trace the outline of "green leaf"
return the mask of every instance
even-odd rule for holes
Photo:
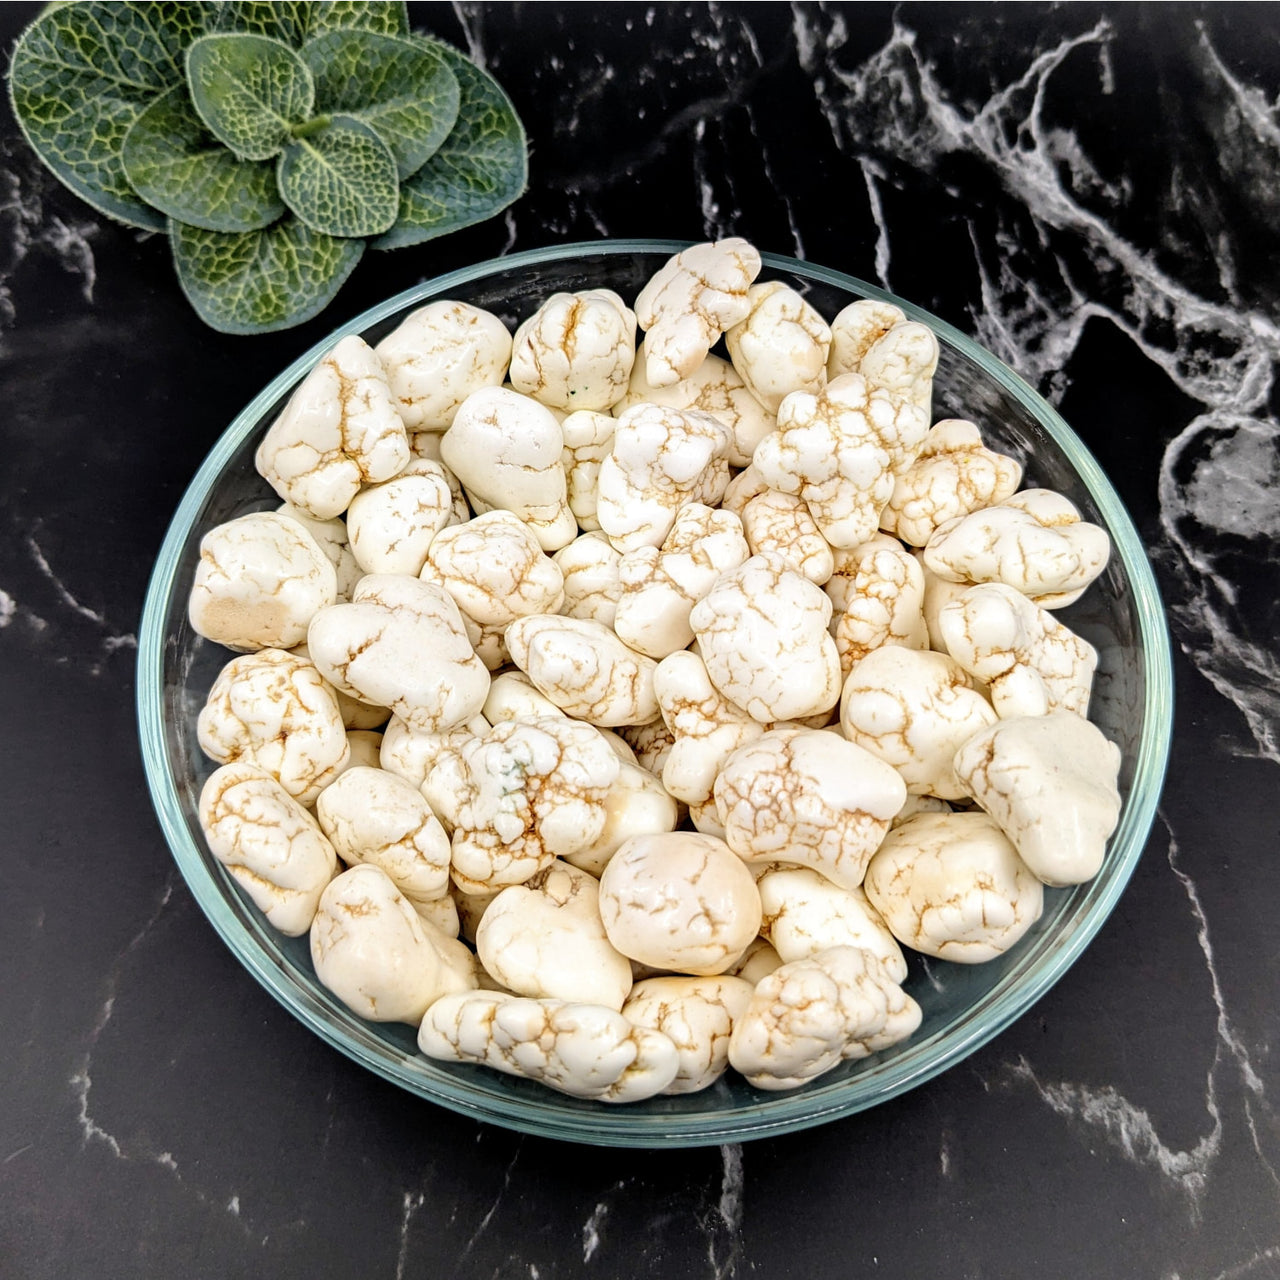
[[[407,36],[409,32],[407,9],[402,0],[323,0],[309,6],[308,35],[313,36],[336,30],[362,30],[389,36]]]
[[[314,102],[314,83],[310,72],[296,53],[281,41],[258,35],[235,33],[217,33],[201,37],[187,50],[187,76],[194,106],[207,127],[221,141],[244,160],[266,160],[278,154],[289,139],[292,127],[309,119]]]
[[[296,48],[302,44],[308,33],[308,12],[311,6],[306,0],[231,0],[221,6],[219,30],[227,32],[238,32],[265,36],[283,41]]]
[[[300,53],[315,78],[317,111],[350,116],[369,125],[393,152],[401,179],[420,168],[447,138],[457,119],[460,95],[457,79],[439,51],[419,43],[368,32],[332,31],[309,40]]]
[[[280,195],[290,210],[313,230],[337,236],[369,236],[387,230],[397,218],[398,186],[395,160],[389,148],[368,125],[349,117],[337,116],[324,128],[293,141],[280,158],[277,176]]]
[[[182,50],[212,22],[212,6],[201,3],[89,3],[62,6],[42,12],[21,35],[14,49],[8,80],[14,113],[29,144],[54,175],[96,210],[128,224],[156,230],[164,228],[164,218],[140,199],[127,179],[120,155],[124,140],[139,115],[157,96],[183,80]]]
[[[232,234],[201,230],[170,220],[169,229],[175,265],[183,291],[203,321],[220,332],[235,334],[270,332],[296,326],[315,316],[329,304],[361,258],[365,243],[358,239],[341,239],[314,232],[295,219],[288,218],[260,231]]]
[[[401,0],[317,0],[313,3],[302,0],[232,0],[222,6],[220,29],[242,31],[274,37],[299,48],[309,37],[333,30],[364,30],[392,36],[407,35],[409,30],[406,6]]]
[[[126,137],[122,153],[125,172],[132,186],[149,204],[180,221],[203,229],[227,232],[251,231],[267,226],[286,212],[277,190],[274,166],[267,162],[249,162],[239,160],[206,130],[189,99],[185,86],[178,85],[159,97],[139,116]]]
[[[415,38],[442,53],[459,81],[461,100],[458,119],[447,140],[423,167],[401,184],[399,213],[393,228],[374,242],[374,248],[389,249],[422,242],[490,218],[523,194],[527,180],[527,150],[524,130],[507,96],[496,82],[450,46],[421,37]]]

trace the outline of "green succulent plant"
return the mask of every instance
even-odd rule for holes
[[[8,83],[16,119],[40,160],[72,191],[103,214],[126,224],[169,234],[178,280],[201,319],[220,332],[247,334],[284,329],[312,318],[332,300],[367,248],[388,249],[425,241],[494,216],[522,194],[527,180],[527,149],[522,125],[499,84],[450,45],[410,31],[404,0],[74,0],[47,7],[22,33],[13,50]]]

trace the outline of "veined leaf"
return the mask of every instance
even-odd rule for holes
[[[277,155],[289,139],[291,127],[309,119],[314,102],[314,84],[310,71],[295,52],[280,40],[257,35],[238,33],[217,33],[200,37],[187,51],[187,77],[195,109],[211,132],[242,159],[263,160]]]
[[[414,38],[442,53],[458,80],[461,96],[458,119],[446,141],[424,166],[401,184],[399,212],[394,226],[374,243],[374,248],[389,249],[422,242],[490,218],[523,194],[527,180],[527,150],[524,130],[506,94],[492,78],[446,44],[421,37]]]
[[[409,30],[406,6],[401,0],[257,0],[232,0],[222,6],[219,29],[264,35],[283,40],[297,48],[312,36],[334,30],[365,30],[393,36],[407,35]]]
[[[26,138],[44,164],[78,196],[107,216],[148,229],[163,229],[165,219],[139,197],[127,179],[120,155],[124,140],[138,116],[160,94],[183,80],[183,49],[212,22],[212,6],[204,3],[105,3],[93,1],[45,10],[26,28],[15,46],[9,74],[13,110]]]
[[[253,334],[290,328],[312,318],[328,305],[363,255],[364,241],[357,239],[341,239],[314,232],[295,219],[288,218],[260,231],[232,234],[201,230],[170,220],[170,238],[178,277],[185,294],[201,318],[215,330],[235,334]]]
[[[387,230],[395,220],[398,207],[398,185],[395,160],[389,148],[368,125],[349,117],[336,116],[325,128],[291,142],[280,158],[277,176],[280,195],[290,210],[313,230],[337,236],[368,236]]]
[[[250,231],[265,227],[282,216],[286,209],[278,194],[274,166],[267,162],[241,161],[207,131],[191,103],[185,85],[177,85],[153,101],[136,120],[125,139],[122,155],[126,176],[136,191],[151,205],[178,220],[203,229],[230,232]]]
[[[309,6],[308,35],[313,36],[336,30],[362,30],[390,36],[407,36],[409,32],[407,8],[403,0],[321,0]]]
[[[308,11],[312,7],[308,0],[228,0],[221,8],[218,30],[259,35],[283,41],[295,48],[300,47],[308,34]]]
[[[316,80],[316,111],[349,116],[369,124],[395,155],[398,175],[403,179],[421,167],[447,138],[457,119],[460,96],[457,78],[439,51],[421,43],[368,32],[331,31],[309,40],[300,53]]]

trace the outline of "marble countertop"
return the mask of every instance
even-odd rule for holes
[[[0,1273],[7,1277],[616,1277],[1124,1277],[1136,1280],[1259,1280],[1280,1275],[1279,999],[1280,809],[1280,10],[1277,6],[796,4],[421,5],[414,19],[484,62],[509,91],[531,135],[531,190],[501,218],[445,240],[366,259],[325,316],[291,332],[243,340],[205,330],[181,298],[164,242],[101,219],[39,168],[0,106],[0,813],[0,972]],[[495,253],[599,236],[701,239],[729,234],[879,282],[974,335],[1047,395],[1092,448],[1134,515],[1166,598],[1178,686],[1174,746],[1161,811],[1129,890],[1086,954],[1029,1014],[949,1073],[875,1110],[786,1138],[668,1154],[571,1147],[483,1126],[405,1095],[324,1046],[251,981],[205,921],[172,864],[143,783],[132,705],[137,622],[150,565],[185,484],[228,421],[277,370],[349,316],[418,280]],[[5,48],[37,5],[0,7]]]

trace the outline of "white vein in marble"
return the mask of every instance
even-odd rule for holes
[[[1275,482],[1280,425],[1265,412],[1280,355],[1280,327],[1273,315],[1242,300],[1228,240],[1219,235],[1216,246],[1222,297],[1210,297],[1186,284],[1160,263],[1157,251],[1143,251],[1123,236],[1096,208],[1119,210],[1133,195],[1128,183],[1105,183],[1073,132],[1045,124],[1045,92],[1054,73],[1078,50],[1093,51],[1101,94],[1114,93],[1116,72],[1109,52],[1115,31],[1106,19],[1040,53],[1024,71],[974,109],[957,106],[918,46],[917,34],[899,17],[885,46],[851,70],[836,61],[849,36],[843,14],[792,6],[798,54],[838,148],[851,154],[863,168],[871,211],[883,238],[883,220],[869,164],[879,160],[933,173],[944,159],[960,153],[980,162],[999,179],[1011,204],[1038,234],[1042,251],[1060,242],[1085,260],[1089,280],[1054,250],[1058,280],[1030,280],[1014,269],[1020,234],[1002,211],[988,243],[969,220],[983,307],[971,317],[974,337],[1051,394],[1062,394],[1066,368],[1090,319],[1104,318],[1129,338],[1179,389],[1206,409],[1168,445],[1160,488],[1162,524],[1176,554],[1170,566],[1182,590],[1170,611],[1178,642],[1215,687],[1241,710],[1260,754],[1280,763],[1280,680],[1274,638],[1233,596],[1214,540],[1225,533],[1245,537],[1266,557],[1276,558],[1276,504],[1271,501],[1268,520],[1250,525],[1242,512]],[[1258,174],[1280,168],[1280,106],[1229,72],[1200,23],[1201,72],[1223,90],[1219,133],[1253,149]],[[1196,483],[1184,488],[1169,477],[1192,465]],[[877,272],[885,279],[888,253],[877,240]]]
[[[104,633],[99,641],[104,654],[110,655],[122,649],[137,649],[137,639],[135,633],[124,633],[117,630],[104,613],[85,605],[69,590],[54,570],[35,537],[29,534],[24,537],[24,544],[39,573],[50,583],[58,600],[73,614],[91,622]],[[7,625],[17,613],[17,607],[8,593],[0,592],[0,627]],[[47,625],[46,621],[28,612],[27,619],[38,630],[44,630]],[[102,663],[90,663],[87,668],[91,675],[101,675]]]
[[[403,1195],[403,1201],[399,1235],[399,1245],[395,1273],[395,1280],[404,1280],[409,1251],[409,1236],[414,1217],[425,1201],[425,1194],[405,1191]]]
[[[235,1222],[240,1232],[249,1237],[252,1228],[242,1219],[239,1195],[208,1194],[184,1176],[171,1150],[157,1150],[147,1143],[131,1143],[111,1132],[95,1118],[91,1108],[93,1083],[94,1052],[102,1034],[111,1021],[120,992],[120,985],[129,960],[145,942],[169,907],[176,881],[176,872],[171,871],[165,881],[155,906],[114,960],[103,982],[103,998],[85,1038],[85,1049],[66,1081],[74,1104],[75,1122],[80,1136],[82,1149],[98,1144],[121,1162],[155,1165],[166,1170],[196,1202]]]
[[[595,1207],[583,1226],[582,1233],[583,1263],[589,1263],[595,1255],[601,1244],[600,1229],[609,1211],[610,1205],[606,1202],[601,1200]]]
[[[25,151],[13,155],[12,148],[24,145],[17,142],[0,148],[0,233],[6,246],[7,260],[0,272],[0,329],[10,327],[16,321],[16,306],[12,290],[13,278],[32,254],[49,256],[66,272],[80,277],[82,298],[91,306],[96,282],[96,265],[91,242],[100,228],[92,219],[65,221],[45,208],[44,193],[56,184]]]
[[[1054,1113],[1072,1118],[1092,1130],[1100,1130],[1126,1159],[1137,1165],[1154,1168],[1188,1195],[1197,1218],[1212,1164],[1222,1147],[1223,1124],[1213,1087],[1212,1074],[1205,1104],[1213,1122],[1210,1131],[1187,1152],[1171,1148],[1162,1141],[1148,1112],[1127,1100],[1111,1086],[1089,1086],[1075,1083],[1042,1081],[1024,1056],[1006,1068],[1013,1079],[1030,1085]]]
[[[867,192],[869,206],[877,231],[874,255],[876,278],[879,284],[888,291],[892,288],[889,281],[890,245],[888,230],[878,184],[885,176],[881,167],[869,156],[859,156],[859,162]]]
[[[1100,1131],[1123,1157],[1136,1165],[1154,1170],[1188,1196],[1192,1221],[1198,1221],[1213,1168],[1223,1152],[1227,1117],[1223,1108],[1232,1104],[1238,1094],[1241,1115],[1260,1166],[1280,1189],[1272,1157],[1264,1149],[1257,1116],[1260,1111],[1272,1122],[1275,1116],[1259,1073],[1228,1009],[1211,939],[1209,924],[1195,882],[1182,866],[1180,849],[1164,815],[1159,815],[1169,837],[1166,856],[1171,871],[1185,892],[1208,977],[1216,1016],[1214,1056],[1206,1074],[1204,1104],[1209,1123],[1208,1131],[1187,1151],[1170,1147],[1161,1137],[1149,1112],[1128,1100],[1112,1086],[1043,1081],[1025,1056],[1005,1067],[1012,1080],[1029,1085],[1053,1112],[1080,1123],[1086,1130]],[[1223,1088],[1233,1082],[1223,1080],[1223,1067],[1232,1068],[1241,1090]]]
[[[476,1245],[485,1234],[493,1221],[510,1187],[515,1170],[523,1149],[523,1136],[517,1142],[504,1173],[501,1184],[490,1206],[482,1216],[472,1234],[458,1256],[459,1263],[471,1254]]]
[[[724,1144],[719,1147],[721,1170],[719,1197],[712,1211],[702,1219],[707,1238],[706,1253],[713,1280],[728,1280],[737,1275],[738,1263],[743,1247],[743,1218],[745,1183],[745,1171],[742,1144]]]

